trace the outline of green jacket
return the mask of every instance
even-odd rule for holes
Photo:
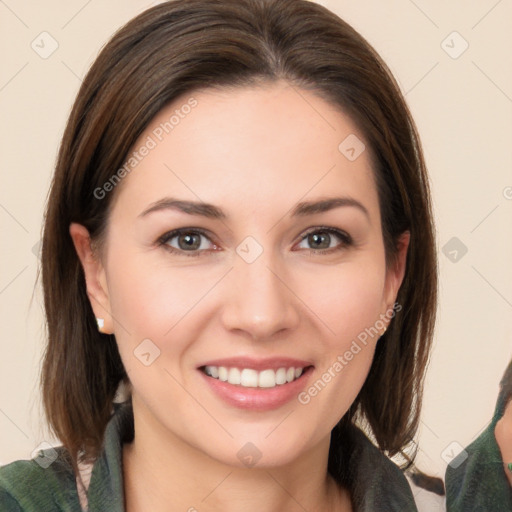
[[[512,397],[512,362],[511,362],[501,382],[501,391],[498,398],[493,418],[483,433],[451,462],[447,469],[445,477],[447,512],[512,512],[512,489],[505,475],[502,457],[494,433],[497,422],[503,415],[507,404]]]
[[[46,450],[36,459],[28,461],[17,461],[0,468],[0,512],[81,512],[81,508],[74,475],[64,456],[64,450],[60,447],[55,449],[57,453]],[[355,428],[351,434],[351,453],[348,463],[354,512],[417,512],[410,486],[400,469],[374,446],[361,430]],[[124,499],[122,469],[122,444],[133,439],[133,412],[131,406],[126,403],[121,405],[116,404],[114,413],[106,429],[103,453],[94,464],[88,491],[89,512],[124,512]]]

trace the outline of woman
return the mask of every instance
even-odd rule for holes
[[[47,208],[42,254],[48,341],[41,380],[47,419],[64,446],[53,453],[43,451],[39,461],[19,461],[0,470],[0,496],[5,510],[161,510],[250,510],[417,511],[408,481],[388,456],[405,454],[418,428],[423,382],[434,327],[437,281],[434,235],[427,173],[413,120],[389,70],[368,43],[346,23],[321,6],[303,0],[176,0],[151,8],[123,27],[102,51],[82,84],[63,138]]]

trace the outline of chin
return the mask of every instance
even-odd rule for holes
[[[266,469],[285,466],[292,463],[299,457],[302,452],[307,450],[303,438],[296,438],[285,435],[275,433],[270,436],[275,435],[274,439],[265,438],[269,429],[265,429],[265,434],[257,436],[251,437],[246,434],[237,438],[221,443],[213,442],[202,450],[212,458],[223,464],[241,469]],[[216,449],[212,450],[212,444],[216,444]]]

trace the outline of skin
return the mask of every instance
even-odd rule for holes
[[[378,334],[305,406],[294,399],[276,410],[255,412],[230,407],[210,391],[196,367],[207,360],[234,356],[267,357],[283,355],[313,362],[312,384],[350,347],[353,340],[393,307],[404,273],[409,234],[401,236],[396,264],[386,266],[378,197],[368,149],[351,162],[337,148],[350,133],[365,141],[350,118],[312,93],[279,82],[270,85],[232,90],[204,90],[192,95],[199,104],[156,146],[118,186],[103,247],[94,253],[86,228],[74,223],[69,229],[85,271],[88,293],[96,316],[105,319],[104,332],[114,333],[132,386],[136,439],[124,448],[123,457],[127,511],[249,511],[352,510],[347,490],[339,488],[327,471],[330,432],[354,400],[368,375]],[[205,229],[210,239],[204,237],[197,258],[170,251],[156,241],[171,229],[192,227]],[[139,217],[147,208],[164,197],[207,202],[223,209],[226,219],[210,219],[169,209]],[[297,203],[340,196],[353,198],[363,205],[368,214],[353,206],[345,206],[294,219],[290,214]],[[354,242],[346,246],[335,235],[322,239],[328,248],[316,249],[304,235],[324,225],[348,233]],[[133,355],[137,346],[148,337],[161,350],[160,357],[146,367]],[[235,250],[247,236],[252,236],[264,250],[253,263],[247,263]],[[133,147],[137,149],[160,123],[187,101],[188,95],[163,109]],[[250,469],[236,455],[250,441],[261,453],[261,459]],[[178,238],[167,242],[179,250]]]

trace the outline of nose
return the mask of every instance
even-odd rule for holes
[[[238,331],[255,340],[266,340],[277,334],[296,328],[300,319],[300,315],[297,309],[299,302],[294,295],[284,269],[277,270],[270,257],[266,258],[264,253],[256,261],[249,263],[238,257],[233,269],[230,273],[228,297],[224,304],[222,312],[222,322],[225,328],[230,331]]]

